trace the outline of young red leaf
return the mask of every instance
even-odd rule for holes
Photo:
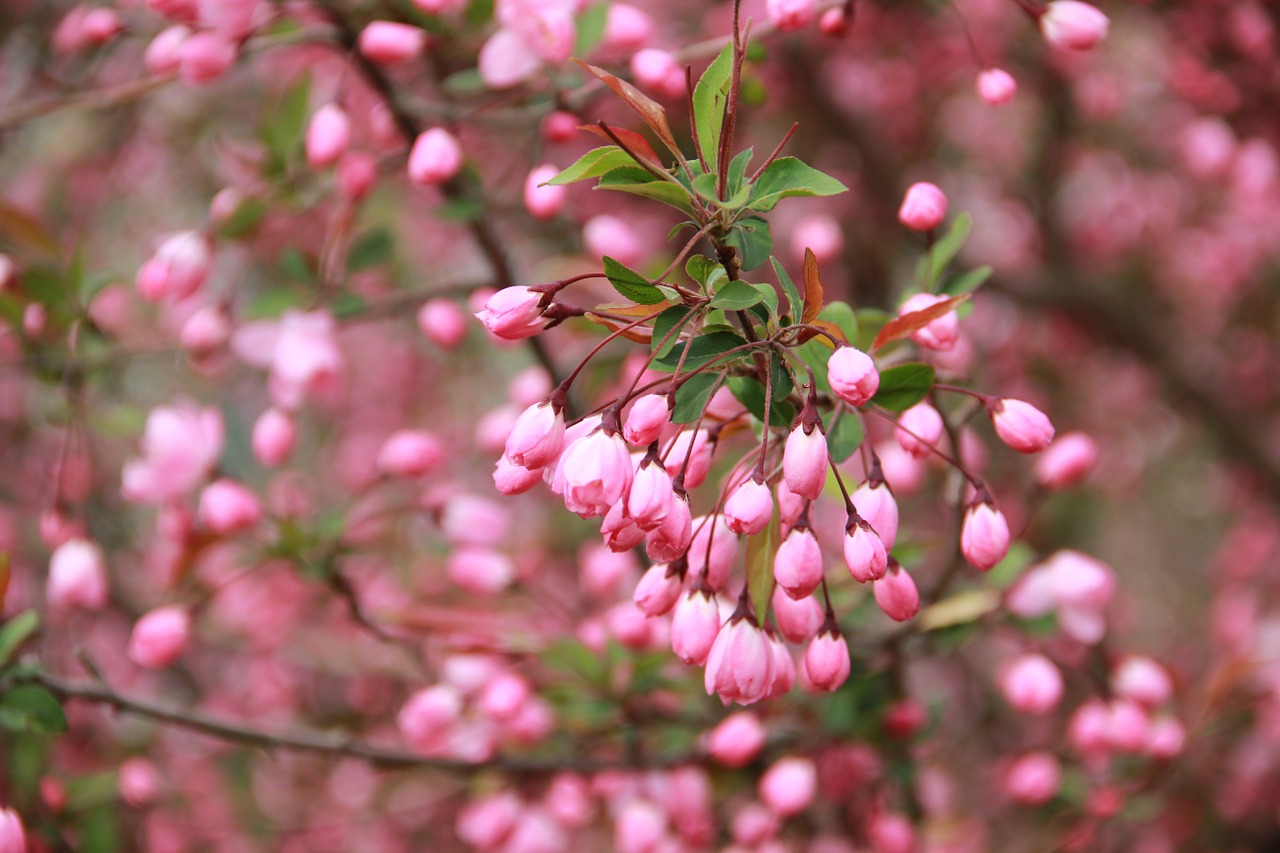
[[[618,95],[641,116],[653,131],[673,153],[679,156],[679,149],[671,130],[663,107],[627,82],[622,80],[605,70],[577,59],[578,64],[601,81]]]
[[[659,171],[664,171],[666,167],[646,139],[641,135],[633,131],[610,126],[609,130],[635,155]],[[615,142],[604,129],[597,125],[582,125],[578,129],[592,133],[610,142]]]
[[[880,331],[873,342],[872,349],[878,349],[891,342],[908,336],[951,311],[968,299],[970,294],[962,294],[934,304],[922,310],[908,313],[889,321]]]
[[[810,324],[818,315],[822,309],[824,302],[824,290],[820,278],[817,259],[811,249],[806,248],[803,266],[804,299],[801,322]]]

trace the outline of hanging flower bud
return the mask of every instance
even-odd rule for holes
[[[312,117],[307,130],[305,140],[305,148],[308,165],[314,170],[335,164],[350,144],[351,134],[350,120],[341,107],[333,103],[328,103],[321,107]]]
[[[567,196],[567,188],[562,185],[550,185],[546,183],[554,178],[561,171],[555,165],[545,164],[532,169],[526,178],[523,189],[523,196],[525,207],[534,218],[545,220],[555,217],[561,211]]]
[[[948,206],[947,197],[939,187],[929,182],[919,182],[908,188],[898,214],[901,223],[911,229],[922,232],[931,230],[937,227],[944,221]]]
[[[634,399],[623,426],[623,435],[627,442],[638,447],[646,446],[657,440],[670,420],[670,412],[667,395],[649,394]]]
[[[906,410],[899,416],[896,432],[897,443],[911,456],[918,459],[928,457],[938,445],[942,438],[945,429],[943,419],[937,410],[927,402],[922,401]]]
[[[190,612],[184,605],[169,605],[151,610],[139,619],[132,631],[127,650],[129,658],[139,666],[149,669],[163,669],[173,664],[183,655],[190,637],[191,625]]]
[[[869,523],[858,515],[850,518],[843,544],[843,552],[846,565],[854,579],[861,583],[866,583],[877,580],[883,577],[887,568],[888,557],[881,539]]]
[[[452,178],[460,171],[463,161],[463,152],[459,142],[455,136],[442,128],[432,128],[418,136],[409,155],[408,166],[408,176],[411,183],[417,186],[430,186],[440,184]]]
[[[875,394],[879,387],[880,377],[872,358],[864,352],[852,346],[838,346],[828,359],[828,380],[833,392],[842,400],[853,406],[860,406],[869,401]]]
[[[359,37],[358,46],[361,53],[374,64],[389,65],[404,61],[422,52],[426,44],[426,33],[417,27],[407,24],[388,21],[373,21],[364,28]]]
[[[1039,751],[1022,755],[1009,766],[1002,779],[1003,790],[1013,801],[1026,805],[1039,805],[1049,801],[1057,794],[1061,784],[1061,767],[1056,757],[1047,752]]]
[[[646,616],[653,617],[665,615],[674,608],[682,590],[682,579],[673,564],[656,563],[647,570],[636,587],[633,596],[634,603]]]
[[[859,515],[868,522],[879,537],[886,552],[891,552],[894,545],[899,524],[899,511],[895,498],[884,480],[869,479],[858,488],[851,498]]]
[[[423,430],[400,430],[389,436],[384,442],[377,455],[377,467],[383,473],[391,476],[407,478],[421,477],[434,471],[444,463],[445,447],[434,435]]]
[[[464,340],[467,332],[465,315],[459,306],[452,300],[436,297],[425,302],[419,310],[417,317],[418,327],[431,342],[445,349],[450,350],[457,348]]]
[[[183,44],[192,34],[191,28],[180,24],[176,24],[163,30],[151,40],[144,55],[144,64],[149,72],[156,75],[169,74],[179,70],[182,56],[181,48]]]
[[[178,49],[179,55],[179,75],[183,82],[190,86],[201,86],[211,82],[224,74],[234,65],[237,55],[237,47],[223,35],[212,32],[198,32],[183,40]]]
[[[994,505],[988,494],[970,504],[966,511],[963,523],[960,542],[961,550],[968,562],[979,570],[986,571],[998,564],[1008,553],[1010,538],[1008,525],[1004,516]]]
[[[953,350],[959,338],[959,321],[956,313],[953,309],[911,333],[912,340],[922,347],[935,351],[944,352]],[[899,309],[899,316],[925,310],[940,302],[945,301],[947,297],[940,295],[919,293],[913,295],[903,302]]]
[[[691,665],[701,665],[706,661],[720,630],[720,614],[717,602],[709,589],[695,587],[677,602],[672,619],[671,634],[673,652],[685,663]]]
[[[107,604],[108,588],[105,560],[99,545],[79,538],[67,540],[54,551],[50,559],[46,592],[47,601],[50,607],[63,609],[78,608],[89,610],[100,610]]]
[[[918,590],[912,578],[895,560],[891,560],[884,577],[873,582],[873,592],[877,603],[885,614],[896,621],[902,622],[912,618],[918,613],[920,604]]]
[[[613,505],[621,502],[630,489],[633,473],[630,454],[620,435],[600,429],[566,447],[562,461],[565,484],[564,499],[567,508],[585,518],[605,515]]]
[[[801,524],[792,529],[778,548],[773,567],[775,581],[794,600],[810,595],[822,580],[824,567],[821,552],[816,538],[809,529]]]
[[[978,76],[976,82],[976,89],[981,99],[986,103],[993,106],[1003,105],[1013,100],[1017,90],[1016,80],[1005,70],[997,68],[989,68],[982,71]]]
[[[777,27],[781,31],[800,29],[812,23],[817,14],[817,0],[766,0],[766,11],[770,19]]]
[[[798,644],[808,642],[816,635],[824,620],[823,608],[815,596],[811,595],[798,599],[793,599],[780,587],[775,587],[771,600],[771,606],[778,629],[787,641]]]
[[[667,516],[676,498],[670,477],[660,463],[653,459],[646,458],[635,474],[627,500],[628,513],[638,527],[642,530],[648,531],[660,526]]]
[[[539,469],[551,464],[559,457],[564,444],[565,424],[563,407],[549,401],[530,406],[518,417],[505,444],[505,456],[514,463],[530,469]]]
[[[724,766],[732,768],[744,767],[756,758],[762,750],[766,740],[766,732],[758,717],[753,713],[744,711],[729,715],[716,726],[710,733],[707,744],[708,752],[715,761]]]
[[[1106,38],[1109,28],[1109,20],[1105,14],[1092,5],[1076,0],[1054,0],[1048,3],[1040,17],[1039,24],[1045,40],[1054,47],[1075,50],[1089,50]]]
[[[772,684],[774,663],[773,652],[768,638],[748,612],[745,600],[719,632],[707,658],[704,683],[708,695],[717,694],[724,703],[753,704],[766,696]]]
[[[408,746],[417,753],[429,755],[440,751],[447,743],[449,732],[458,721],[462,712],[463,702],[461,694],[451,685],[439,684],[418,691],[409,697],[396,716],[397,727]]]
[[[786,645],[778,635],[770,629],[765,631],[772,659],[772,672],[771,681],[764,699],[775,699],[786,695],[793,689],[796,679],[796,673],[794,661]]]
[[[772,765],[761,777],[758,788],[760,799],[775,813],[783,817],[800,814],[811,806],[816,797],[818,781],[817,768],[812,760],[793,756],[781,759]]]
[[[149,301],[158,301],[165,298],[180,299],[192,295],[204,283],[212,264],[212,255],[208,239],[196,231],[187,231],[171,235],[162,242],[154,254],[139,270],[135,281],[139,294]]]
[[[505,340],[518,340],[538,334],[544,322],[540,305],[542,295],[523,286],[511,286],[497,291],[486,302],[483,309],[475,315],[491,333]]]
[[[811,641],[806,651],[804,662],[805,669],[809,682],[819,689],[830,692],[839,688],[848,678],[851,668],[851,661],[847,643],[841,634],[833,619],[828,619],[817,637]]]
[[[1027,402],[1010,398],[1002,398],[989,403],[988,410],[997,435],[1005,444],[1022,453],[1036,453],[1048,447],[1054,436],[1054,429],[1048,417],[1038,409]]]
[[[681,493],[675,493],[666,515],[659,526],[650,531],[644,537],[647,555],[656,562],[671,562],[683,556],[689,551],[692,534],[692,519],[688,495]]]
[[[759,533],[770,523],[773,511],[773,501],[772,492],[762,479],[757,479],[753,476],[740,484],[728,498],[724,507],[724,515],[725,523],[729,530],[739,534],[752,535]]]
[[[1079,484],[1091,473],[1097,462],[1098,450],[1095,441],[1083,432],[1070,432],[1059,437],[1037,458],[1034,472],[1037,483],[1048,490],[1064,490]]]
[[[626,513],[625,503],[621,502],[610,509],[602,521],[601,532],[607,547],[612,551],[620,553],[634,548],[645,541],[646,535]]]
[[[1025,654],[1014,660],[1002,670],[999,680],[1000,689],[1009,705],[1020,713],[1036,715],[1044,714],[1056,707],[1063,695],[1063,679],[1058,669],[1048,658],[1038,654]]]
[[[712,458],[712,444],[705,429],[684,430],[672,440],[663,453],[664,461],[673,478],[683,473],[685,487],[690,489],[695,488],[704,482],[709,472]]]
[[[509,496],[523,493],[530,490],[542,480],[542,469],[531,470],[513,463],[504,455],[495,464],[493,479],[495,487],[500,494]]]
[[[257,496],[244,485],[230,479],[222,478],[206,486],[200,496],[197,514],[203,525],[212,532],[219,535],[228,535],[240,532],[256,526],[262,520],[262,508]]]
[[[828,461],[827,441],[821,427],[810,426],[808,429],[802,424],[796,426],[791,432],[784,447],[783,466],[784,479],[793,493],[810,500],[817,500],[826,484]]]

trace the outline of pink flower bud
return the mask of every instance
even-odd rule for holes
[[[358,201],[366,196],[375,184],[378,178],[379,163],[376,157],[370,153],[358,151],[347,151],[339,158],[337,168],[337,185],[342,196],[351,201]]]
[[[1001,691],[1009,705],[1020,713],[1036,715],[1044,714],[1056,707],[1063,695],[1063,680],[1060,672],[1050,660],[1039,654],[1024,654],[1008,664],[1000,674],[999,683]]]
[[[482,688],[477,705],[480,711],[491,718],[500,721],[514,719],[524,704],[532,696],[532,688],[526,680],[515,673],[505,672],[497,675]]]
[[[377,467],[383,473],[389,476],[409,478],[421,477],[436,470],[443,464],[445,453],[444,445],[431,433],[421,430],[400,430],[389,436],[382,445],[377,456]]]
[[[609,215],[598,215],[587,221],[583,227],[583,237],[586,253],[593,257],[611,256],[629,267],[636,267],[644,260],[645,248],[632,225],[620,218]]]
[[[254,425],[251,438],[251,444],[254,455],[263,465],[269,468],[277,467],[282,464],[292,455],[297,439],[297,427],[291,415],[282,409],[272,407],[263,412]]]
[[[794,600],[780,587],[775,587],[771,600],[771,604],[777,626],[782,635],[787,641],[798,644],[809,642],[817,633],[822,624],[824,617],[823,607],[813,595]]]
[[[1119,752],[1134,754],[1141,752],[1145,749],[1148,738],[1148,718],[1145,710],[1135,702],[1124,699],[1114,699],[1108,707],[1106,739],[1109,746]]]
[[[116,10],[108,7],[99,7],[88,10],[81,23],[81,32],[86,42],[92,45],[100,45],[109,41],[121,32],[123,28]]]
[[[541,329],[543,322],[539,305],[542,295],[523,286],[511,286],[497,291],[486,302],[484,308],[475,315],[491,333],[504,340],[518,340],[536,335]]]
[[[718,694],[724,703],[751,704],[765,697],[772,685],[774,661],[772,648],[766,635],[752,620],[739,616],[730,619],[718,633],[707,658],[704,683],[708,695]]]
[[[980,570],[987,571],[999,563],[1008,554],[1010,535],[1005,517],[994,505],[985,501],[978,501],[969,505],[964,517],[960,542],[962,552],[969,563]]]
[[[946,196],[940,188],[929,182],[918,182],[908,188],[898,214],[900,222],[915,231],[929,231],[939,226],[945,219],[948,204]]]
[[[749,712],[738,712],[728,716],[710,732],[707,745],[708,752],[715,761],[724,766],[732,768],[740,768],[747,765],[757,757],[763,748],[766,738],[766,731],[756,715]]]
[[[614,505],[622,501],[630,488],[633,472],[629,451],[620,436],[600,429],[572,443],[565,448],[561,463],[565,484],[564,497],[566,508],[586,518],[604,515]]]
[[[148,71],[155,75],[172,73],[179,69],[182,57],[182,45],[193,33],[188,27],[179,24],[168,27],[155,36],[149,44],[144,55],[144,63]]]
[[[712,452],[712,446],[705,429],[681,431],[665,448],[663,458],[669,472],[674,478],[683,472],[685,488],[694,489],[704,482],[710,468]]]
[[[774,811],[758,803],[750,803],[737,810],[732,819],[731,830],[733,841],[751,849],[777,835],[780,821]]]
[[[463,546],[452,551],[446,561],[446,573],[451,581],[464,590],[480,595],[493,595],[505,589],[515,580],[516,570],[510,558],[504,554],[490,548],[475,546]]]
[[[720,615],[718,605],[710,592],[694,588],[677,602],[673,615],[671,633],[673,651],[685,664],[700,665],[706,661],[720,630]]]
[[[195,357],[207,355],[222,347],[229,340],[231,332],[230,320],[222,305],[208,305],[199,309],[190,316],[184,324],[179,334],[179,343]]]
[[[1164,760],[1172,759],[1181,753],[1185,745],[1186,735],[1185,727],[1176,719],[1167,716],[1151,720],[1148,729],[1147,735],[1146,752],[1154,758]]]
[[[888,559],[885,548],[880,538],[868,522],[860,518],[847,529],[843,545],[843,552],[846,565],[854,579],[861,583],[866,583],[883,578],[887,568]]]
[[[636,399],[632,404],[623,427],[623,434],[628,443],[634,446],[643,447],[657,440],[670,421],[670,412],[667,395],[647,394]]]
[[[886,734],[892,737],[903,739],[909,738],[924,727],[928,719],[928,712],[919,701],[907,698],[894,703],[887,708],[883,720],[883,724]]]
[[[1133,700],[1146,707],[1152,708],[1167,702],[1172,695],[1172,682],[1167,672],[1155,661],[1148,657],[1140,655],[1129,655],[1122,660],[1111,676],[1112,691],[1118,696]]]
[[[397,727],[410,748],[421,754],[436,754],[446,745],[450,729],[459,721],[463,706],[461,694],[451,685],[440,684],[420,690],[412,695],[402,707],[397,716]]]
[[[796,674],[795,663],[785,643],[772,630],[765,632],[772,658],[772,672],[770,685],[764,697],[766,699],[774,699],[788,694],[794,687],[796,680]]]
[[[1037,458],[1034,471],[1037,482],[1046,489],[1055,490],[1067,489],[1079,484],[1091,473],[1097,461],[1098,449],[1092,438],[1082,432],[1070,432],[1059,437]]]
[[[262,519],[261,506],[255,494],[242,484],[223,477],[206,486],[200,496],[197,514],[203,525],[212,532],[219,535],[230,535],[256,526]]]
[[[997,68],[987,68],[978,75],[976,82],[976,89],[981,99],[986,103],[993,106],[1003,105],[1013,100],[1017,90],[1016,80],[1005,70]]]
[[[97,544],[83,539],[71,539],[58,546],[51,555],[46,592],[47,603],[50,607],[60,609],[78,608],[88,610],[100,610],[107,604],[108,586],[105,561],[101,550]]]
[[[800,29],[812,23],[817,14],[817,0],[766,0],[766,11],[770,20],[782,31]]]
[[[464,157],[460,143],[454,135],[442,128],[432,128],[419,135],[410,152],[408,163],[408,174],[410,182],[415,185],[424,187],[443,183],[454,177],[461,169]]]
[[[812,760],[798,757],[787,757],[776,762],[762,775],[758,788],[760,799],[775,813],[783,817],[787,817],[801,813],[811,806],[817,794],[817,770]]]
[[[788,488],[784,478],[776,483],[776,497],[781,522],[784,529],[795,524],[807,504],[804,498],[796,494]]]
[[[559,213],[563,206],[567,196],[567,188],[563,186],[544,185],[558,174],[560,170],[555,165],[545,164],[532,169],[525,180],[523,191],[524,204],[530,215],[538,219],[551,219]]]
[[[1057,793],[1061,784],[1061,767],[1058,761],[1050,752],[1032,752],[1021,756],[1010,765],[1004,774],[1002,781],[1003,790],[1012,800],[1025,805],[1037,805],[1050,801]]]
[[[988,409],[997,435],[1008,446],[1022,453],[1036,453],[1048,447],[1054,436],[1054,429],[1049,419],[1039,410],[1030,404],[1020,400],[1009,398],[1002,398],[988,405]]]
[[[868,522],[879,537],[886,552],[891,552],[894,545],[899,524],[899,510],[893,494],[884,482],[870,480],[863,483],[855,492],[852,499],[859,515]]]
[[[538,469],[554,463],[559,457],[564,444],[565,424],[563,412],[550,403],[543,403],[530,406],[518,417],[506,442],[504,455],[513,463],[531,469]]]
[[[542,136],[550,143],[563,143],[573,138],[577,134],[578,126],[583,123],[572,113],[562,110],[556,110],[546,116],[541,125]],[[614,9],[618,4],[611,4],[610,10]]]
[[[1047,4],[1039,22],[1044,38],[1053,47],[1077,50],[1089,50],[1107,37],[1110,19],[1096,7],[1078,0],[1053,0]]]
[[[614,833],[614,849],[620,853],[651,853],[665,834],[667,827],[666,816],[656,804],[644,799],[633,797],[625,802],[619,810],[615,820]]]
[[[426,45],[426,33],[417,27],[407,24],[385,21],[373,21],[364,28],[359,37],[358,44],[360,52],[372,62],[382,65],[389,65],[404,61],[422,52]]]
[[[191,612],[183,605],[170,605],[151,610],[139,619],[132,631],[127,650],[129,658],[139,666],[149,669],[163,669],[171,665],[181,657],[189,642],[191,627]]]
[[[188,231],[174,234],[166,238],[160,245],[153,256],[140,268],[136,280],[137,289],[143,298],[152,301],[168,298],[180,299],[191,295],[204,283],[212,264],[212,256],[208,240],[198,232]]]
[[[834,260],[839,257],[844,245],[843,231],[838,221],[833,217],[823,214],[812,214],[797,222],[792,232],[791,249],[794,256],[798,259],[803,259],[806,249],[811,250],[818,261],[823,263]]]
[[[807,648],[804,660],[805,671],[811,684],[819,689],[830,692],[842,686],[850,674],[851,662],[847,642],[832,622],[827,629],[822,630]]]
[[[160,779],[155,767],[146,759],[135,756],[124,761],[120,766],[117,784],[117,788],[121,798],[126,804],[135,808],[142,808],[152,803],[159,793]],[[0,844],[0,850],[8,849]]]
[[[773,510],[773,501],[772,492],[768,485],[753,478],[749,478],[736,488],[726,501],[724,509],[724,518],[727,528],[734,533],[752,535],[761,532],[771,521]]]
[[[519,494],[529,491],[542,480],[542,469],[531,470],[514,464],[504,455],[495,464],[493,479],[496,490],[501,494],[508,496]]]
[[[915,458],[924,458],[930,455],[940,442],[944,431],[944,425],[941,415],[928,402],[921,402],[908,409],[899,416],[896,437],[899,444],[905,451]]]
[[[438,298],[429,300],[423,304],[418,313],[417,320],[419,328],[428,339],[442,348],[452,350],[459,346],[465,338],[467,329],[465,315],[456,303],[449,299]]]
[[[18,814],[11,807],[2,807],[0,811],[0,853],[26,853],[28,848],[22,823]]]
[[[569,829],[577,829],[585,826],[591,822],[595,808],[589,784],[580,774],[565,771],[556,774],[552,779],[544,797],[544,805],[548,812],[563,826]]]
[[[634,604],[647,616],[652,617],[665,615],[674,608],[682,590],[682,582],[678,574],[672,571],[667,563],[656,563],[647,570],[636,587],[633,596]]]
[[[655,23],[649,14],[636,6],[628,3],[614,2],[609,5],[601,47],[608,52],[623,53],[632,53],[642,48],[652,39],[655,29]]]
[[[1109,709],[1101,700],[1093,699],[1080,706],[1073,714],[1068,723],[1067,734],[1068,740],[1074,749],[1084,756],[1105,754],[1108,749],[1108,741]]]
[[[879,374],[871,357],[857,348],[850,346],[838,346],[828,359],[828,379],[834,393],[841,399],[853,406],[861,406],[873,397],[878,389],[880,381]]]
[[[341,107],[333,103],[328,103],[321,107],[312,117],[305,136],[305,148],[308,165],[315,170],[334,164],[345,151],[350,143],[351,133],[350,120]]]
[[[959,322],[956,312],[953,310],[933,320],[923,327],[912,332],[911,337],[916,343],[925,348],[936,351],[943,352],[952,350],[959,339]],[[899,316],[922,311],[948,298],[941,295],[918,293],[905,300],[899,309]]]
[[[901,815],[882,811],[872,819],[867,828],[867,837],[871,844],[872,853],[913,853],[917,850],[915,830],[909,820]]]
[[[895,562],[890,563],[883,578],[873,581],[873,592],[877,603],[884,613],[894,620],[902,622],[912,618],[918,613],[920,604],[918,590],[911,576]]]
[[[643,88],[661,91],[665,88],[666,83],[672,72],[679,69],[679,64],[673,54],[661,50],[649,48],[636,52],[631,58],[631,71],[637,83]]]
[[[676,499],[670,476],[658,463],[643,463],[636,472],[627,499],[628,513],[639,528],[648,531],[660,526],[665,519]]]
[[[689,501],[687,495],[674,495],[665,517],[657,527],[643,535],[648,557],[657,562],[673,562],[689,552],[692,535],[692,521]]]
[[[813,427],[807,435],[802,425],[797,425],[789,435],[784,449],[783,462],[784,481],[793,493],[810,500],[817,500],[826,484],[828,462],[828,450],[825,436],[820,427]]]
[[[777,549],[773,570],[775,579],[780,587],[791,597],[797,599],[810,595],[822,580],[824,570],[822,555],[816,538],[810,530],[802,526],[791,530]]]
[[[223,36],[212,32],[198,32],[186,38],[179,47],[179,74],[183,82],[191,86],[199,86],[211,82],[224,74],[235,62],[237,55],[237,47]]]
[[[700,516],[693,520],[694,533],[688,549],[689,572],[696,577],[705,570],[705,580],[713,590],[719,591],[724,588],[738,560],[738,536],[728,529],[720,516]]]

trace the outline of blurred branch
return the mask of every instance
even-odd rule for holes
[[[23,105],[4,113],[0,113],[0,131],[20,126],[30,121],[53,113],[76,108],[102,109],[135,100],[177,79],[176,73],[152,76],[108,87],[72,93],[64,96],[50,98]]]

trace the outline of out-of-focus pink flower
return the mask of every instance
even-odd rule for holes
[[[213,32],[208,31],[194,33],[184,40],[178,48],[179,58],[178,73],[185,84],[192,86],[202,86],[220,77],[234,65],[237,55],[237,46],[223,35]]]
[[[1005,792],[1012,800],[1027,805],[1037,805],[1047,802],[1057,794],[1061,783],[1061,767],[1058,761],[1050,752],[1032,752],[1021,756],[1012,763],[1003,775],[1002,786]]]
[[[766,0],[766,11],[771,21],[782,31],[800,29],[812,23],[817,14],[817,0]]]
[[[806,249],[810,250],[819,262],[834,261],[840,254],[844,245],[843,231],[838,221],[834,217],[823,214],[814,214],[805,217],[797,222],[792,232],[791,243],[792,254],[798,259],[803,258]]]
[[[140,295],[151,302],[163,299],[180,299],[191,295],[204,283],[212,264],[212,254],[208,238],[194,230],[172,234],[164,239],[151,257],[140,268],[136,278],[136,285]]]
[[[408,163],[408,176],[411,183],[417,186],[432,186],[445,182],[457,175],[463,165],[464,155],[460,142],[453,134],[442,128],[431,128],[418,136],[410,152]]]
[[[20,817],[11,807],[2,807],[0,811],[0,853],[26,853],[27,845],[23,826]]]
[[[509,586],[516,578],[515,566],[508,556],[490,548],[474,546],[464,546],[453,549],[446,562],[446,572],[450,580],[463,589],[481,595],[493,595]]]
[[[989,403],[988,410],[997,435],[1005,444],[1022,453],[1036,453],[1048,447],[1054,436],[1054,429],[1048,417],[1038,409],[1025,401],[1009,398],[1002,398]]]
[[[758,788],[760,799],[775,813],[784,817],[798,814],[811,806],[817,794],[817,769],[811,759],[792,756],[776,761],[761,777]]]
[[[326,103],[312,117],[308,126],[305,138],[305,147],[308,164],[313,170],[334,164],[346,150],[351,141],[351,128],[349,116],[340,106],[334,103]]]
[[[230,337],[231,331],[230,319],[222,305],[206,305],[193,313],[183,325],[179,335],[179,343],[196,358],[210,354],[224,345]]]
[[[274,468],[282,464],[292,455],[297,439],[297,427],[292,415],[285,410],[273,407],[264,411],[255,422],[251,436],[251,446],[255,456],[265,467]]]
[[[652,39],[656,26],[652,17],[642,9],[633,4],[621,2],[612,2],[609,6],[601,47],[607,52],[634,52],[644,47]]]
[[[758,717],[754,713],[742,711],[729,715],[710,732],[707,744],[708,752],[715,761],[722,765],[732,768],[740,768],[754,760],[763,748],[766,738],[766,732]]]
[[[471,801],[459,812],[455,826],[459,839],[480,850],[492,850],[511,836],[525,809],[518,796],[511,790],[504,789]]]
[[[47,603],[51,608],[101,610],[107,603],[108,589],[105,560],[101,550],[97,544],[83,539],[71,539],[58,546],[51,556],[46,591]]]
[[[1172,683],[1168,673],[1163,667],[1151,658],[1141,655],[1129,655],[1124,658],[1115,669],[1111,677],[1112,690],[1116,695],[1135,701],[1148,708],[1153,708],[1167,702],[1172,695]]]
[[[1105,14],[1095,7],[1079,0],[1053,0],[1047,4],[1039,22],[1044,37],[1051,46],[1075,50],[1089,50],[1106,38],[1109,28],[1109,20]]]
[[[980,97],[985,103],[995,106],[1006,104],[1013,100],[1017,90],[1016,80],[1007,71],[997,68],[987,68],[978,75],[976,82],[976,89]]]
[[[160,779],[155,766],[144,758],[134,756],[124,761],[120,766],[117,787],[122,800],[129,805],[136,808],[142,808],[153,802],[159,793]],[[0,844],[0,850],[4,850],[4,846]]]
[[[442,298],[427,300],[418,311],[417,320],[419,328],[430,341],[445,349],[454,349],[462,343],[466,335],[466,315],[454,301]]]
[[[574,18],[575,6],[574,0],[496,0],[495,17],[500,27],[481,47],[478,59],[478,67],[485,84],[494,89],[509,88],[532,78],[544,64],[557,66],[569,60],[577,34]]]
[[[1057,437],[1036,461],[1035,470],[1036,481],[1046,489],[1059,490],[1070,488],[1082,482],[1092,471],[1097,461],[1098,449],[1093,439],[1083,432],[1070,432]]]
[[[182,497],[198,485],[212,469],[222,451],[224,433],[221,413],[214,407],[201,409],[192,401],[179,398],[172,406],[155,408],[148,417],[142,441],[143,458],[125,462],[122,478],[122,493],[127,501],[158,504]]]
[[[423,430],[406,429],[395,432],[386,439],[379,450],[377,458],[378,469],[387,475],[408,478],[422,477],[436,470],[443,464],[446,452],[444,444],[432,434]]]
[[[1060,672],[1050,660],[1039,654],[1025,654],[1010,662],[1000,674],[999,682],[1002,693],[1010,706],[1022,713],[1039,715],[1052,710],[1061,700],[1063,692],[1063,680]]]
[[[621,806],[615,819],[614,832],[614,849],[620,853],[652,853],[667,830],[667,819],[663,811],[651,801],[637,797],[631,797]]]
[[[254,321],[243,324],[232,336],[231,349],[238,357],[250,365],[270,370],[269,390],[276,405],[294,411],[312,394],[335,384],[344,367],[344,360],[336,342],[336,323],[332,315],[326,310],[304,312],[291,309],[285,311],[279,320]]]
[[[365,197],[374,186],[378,178],[379,165],[376,157],[372,154],[362,151],[346,151],[340,156],[337,166],[337,186],[342,195],[350,201],[357,201]]]
[[[954,309],[930,322],[921,328],[912,332],[911,337],[920,346],[936,351],[947,351],[952,350],[959,338],[958,318]],[[925,310],[940,302],[945,301],[947,297],[935,294],[919,293],[911,296],[903,302],[899,309],[899,316]]]
[[[602,213],[588,220],[583,227],[583,238],[587,255],[599,258],[607,255],[630,267],[639,266],[645,255],[645,248],[632,225],[620,218]]]
[[[222,478],[206,486],[200,497],[197,515],[206,528],[219,535],[228,535],[246,530],[257,525],[262,520],[262,507],[256,495],[244,485],[233,480]]]
[[[937,227],[944,221],[948,206],[947,197],[939,187],[929,182],[919,182],[908,188],[898,214],[901,223],[915,231],[928,231]]]
[[[563,207],[567,196],[566,186],[547,185],[561,170],[553,164],[544,164],[532,169],[526,178],[523,189],[524,204],[530,215],[538,219],[550,219],[556,216]]]
[[[216,32],[233,41],[242,40],[252,32],[255,16],[258,12],[259,0],[198,0],[198,22],[205,27]]]
[[[910,821],[903,815],[887,812],[881,812],[872,818],[867,828],[867,836],[871,844],[873,853],[913,853],[916,849],[916,834]]]
[[[421,53],[426,46],[427,38],[426,33],[417,27],[403,23],[387,21],[373,21],[366,26],[359,36],[358,45],[360,52],[370,61],[380,65],[391,65],[404,61]]]
[[[1112,570],[1104,564],[1077,551],[1065,550],[1055,553],[1043,562],[1029,569],[1007,595],[1006,603],[1011,612],[1025,618],[1033,618],[1056,612],[1061,630],[1083,643],[1090,644],[1098,642],[1105,633],[1105,611],[1114,593],[1115,582]]]
[[[162,669],[171,665],[181,657],[189,643],[191,628],[191,614],[187,607],[180,605],[169,605],[154,609],[143,615],[134,626],[128,645],[128,655],[133,662],[146,669]]]

